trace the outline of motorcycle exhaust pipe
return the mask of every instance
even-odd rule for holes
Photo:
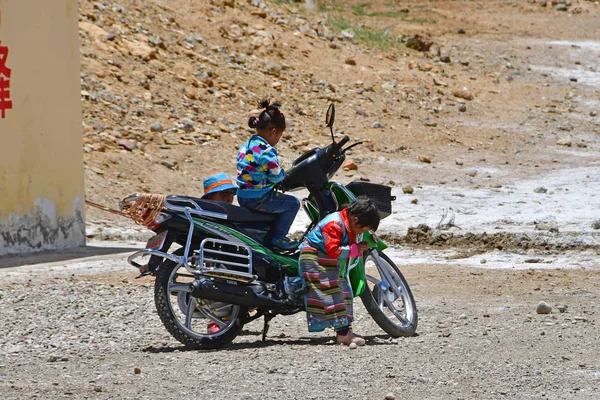
[[[265,289],[258,285],[247,286],[235,285],[219,281],[215,281],[202,277],[190,284],[192,287],[191,295],[195,297],[213,301],[220,302],[249,307],[260,307],[274,309],[288,309],[294,307],[284,302],[259,293]]]

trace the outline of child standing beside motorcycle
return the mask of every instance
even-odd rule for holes
[[[284,114],[279,110],[280,104],[276,103],[270,104],[268,100],[264,100],[258,105],[263,110],[258,117],[251,117],[248,122],[249,127],[256,129],[256,133],[238,150],[237,163],[238,202],[240,206],[267,213],[277,214],[278,218],[272,233],[272,245],[282,249],[294,249],[298,246],[298,242],[290,239],[286,236],[300,207],[299,201],[296,197],[278,192],[274,189],[275,185],[284,179],[285,172],[279,163],[276,147],[286,127]]]
[[[347,345],[353,343],[360,346],[365,345],[365,339],[352,332],[351,327],[353,316],[352,295],[350,285],[340,266],[340,261],[346,261],[351,257],[361,256],[368,248],[368,244],[364,242],[356,243],[356,237],[369,230],[374,231],[379,227],[380,217],[376,206],[370,199],[357,199],[343,210],[329,215],[319,222],[315,228],[308,234],[306,242],[302,245],[299,260],[299,268],[308,289],[305,299],[305,305],[309,332],[319,332],[329,327],[333,327],[336,332],[336,343]]]

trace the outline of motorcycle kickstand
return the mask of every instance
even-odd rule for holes
[[[265,342],[266,340],[267,333],[269,329],[269,322],[274,318],[276,314],[270,313],[269,312],[264,314],[264,322],[262,334],[262,341]]]

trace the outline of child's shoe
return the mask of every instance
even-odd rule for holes
[[[295,249],[299,246],[299,242],[295,240],[292,240],[287,237],[282,237],[284,238],[273,238],[272,241],[272,245],[280,249],[287,250],[291,250]]]
[[[355,334],[350,331],[346,334],[348,335],[343,335],[337,334],[336,339],[336,343],[339,344],[343,344],[347,346],[348,346],[352,343],[354,343],[358,346],[364,346],[366,342],[364,338]]]

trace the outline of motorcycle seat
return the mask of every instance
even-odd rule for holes
[[[225,202],[213,200],[209,200],[187,196],[175,195],[177,196],[168,196],[167,201],[172,204],[179,206],[189,207],[193,206],[189,202],[173,200],[173,197],[184,199],[192,200],[205,211],[227,214],[227,220],[234,222],[273,222],[277,219],[275,214],[265,213],[259,212]]]

